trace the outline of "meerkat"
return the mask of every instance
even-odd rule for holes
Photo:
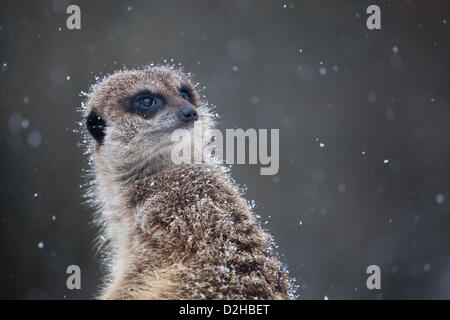
[[[102,230],[101,238],[106,242],[108,274],[99,299],[291,299],[291,281],[287,271],[277,257],[270,234],[260,227],[249,205],[223,165],[212,160],[197,164],[175,164],[171,159],[171,151],[175,143],[170,138],[173,131],[178,128],[192,130],[195,121],[200,121],[206,129],[214,127],[214,123],[207,102],[200,94],[189,76],[179,69],[169,66],[150,66],[140,69],[119,71],[99,81],[92,86],[83,110],[89,141],[90,162],[92,175],[88,195],[99,213],[98,220]]]

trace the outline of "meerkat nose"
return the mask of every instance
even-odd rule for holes
[[[191,106],[185,105],[180,108],[180,112],[179,112],[181,120],[186,123],[190,123],[195,121],[198,120],[198,115],[197,111]]]

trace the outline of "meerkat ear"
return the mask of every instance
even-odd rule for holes
[[[88,116],[86,120],[86,126],[88,131],[93,138],[101,145],[102,145],[104,140],[106,127],[106,123],[101,117],[97,115],[95,111],[91,111]]]

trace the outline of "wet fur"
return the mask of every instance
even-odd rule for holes
[[[140,70],[122,70],[100,81],[93,86],[83,110],[85,118],[94,111],[106,124],[102,143],[90,137],[88,152],[91,156],[91,179],[87,194],[90,202],[99,212],[97,222],[101,227],[101,250],[104,254],[108,267],[108,274],[100,298],[105,299],[290,299],[290,282],[287,272],[277,258],[274,250],[271,236],[259,227],[249,206],[224,167],[209,159],[206,164],[174,165],[170,159],[170,134],[179,124],[174,114],[181,101],[178,96],[180,87],[187,84],[193,91],[193,101],[205,130],[215,127],[210,112],[188,75],[170,66],[144,67]],[[128,113],[121,103],[125,98],[143,90],[150,90],[168,98],[167,110],[160,110],[151,120]]]

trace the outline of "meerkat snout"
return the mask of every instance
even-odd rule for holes
[[[179,114],[181,119],[184,123],[191,123],[197,120],[198,120],[198,114],[197,112],[192,106],[188,105],[182,105],[180,108]]]

